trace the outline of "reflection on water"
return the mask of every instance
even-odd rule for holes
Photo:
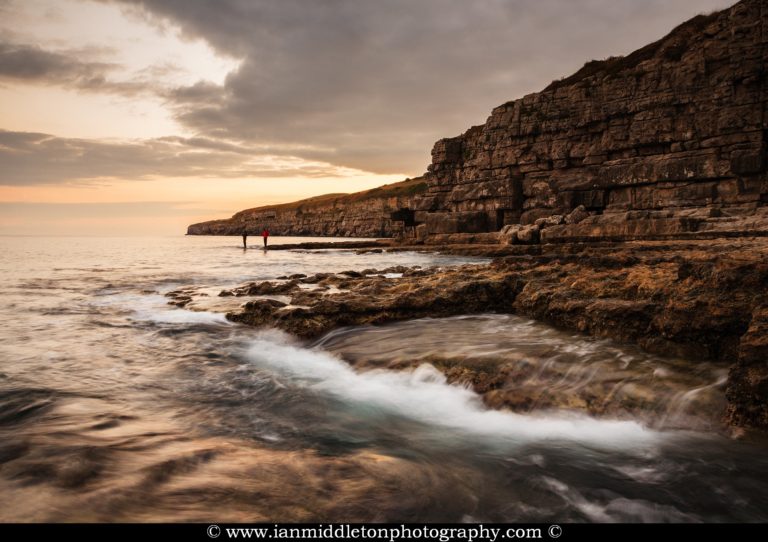
[[[768,518],[765,443],[732,441],[721,434],[711,413],[721,403],[722,367],[654,358],[632,348],[564,333],[511,316],[497,315],[418,321],[334,332],[314,345],[304,345],[275,330],[254,330],[226,322],[219,313],[184,310],[169,306],[163,294],[184,284],[209,295],[244,281],[290,274],[409,265],[452,265],[469,260],[409,253],[356,255],[345,250],[313,253],[241,251],[237,238],[178,238],[137,240],[0,238],[5,258],[0,263],[3,327],[0,345],[0,521],[223,521],[292,520],[463,521],[764,521]],[[489,410],[479,396],[460,385],[449,385],[434,365],[459,362],[505,369],[508,379],[499,393],[528,398],[516,412]],[[589,403],[589,397],[602,398],[600,409]]]

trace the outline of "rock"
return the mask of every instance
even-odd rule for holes
[[[489,231],[488,218],[487,213],[480,211],[467,211],[463,212],[428,213],[426,216],[426,228],[428,234],[480,233]]]
[[[432,271],[419,268],[417,267],[406,270],[403,274],[403,277],[421,277],[426,276],[432,273]]]
[[[299,280],[291,280],[286,282],[270,282],[252,283],[242,287],[231,290],[228,295],[234,295],[238,297],[246,296],[267,295],[284,294],[298,290]],[[222,296],[223,292],[218,295]]]
[[[760,305],[753,310],[747,331],[740,339],[738,349],[738,362],[730,369],[727,390],[727,397],[729,402],[728,413],[728,419],[732,424],[740,426],[768,428],[768,305]],[[764,276],[768,280],[768,272]]]
[[[428,234],[427,228],[426,224],[421,224],[415,227],[415,240],[423,242],[427,238]]]
[[[414,208],[416,196],[426,191],[426,182],[421,178],[415,178],[366,191],[349,194],[329,194],[287,204],[259,207],[238,212],[230,219],[211,221],[189,225],[187,235],[240,235],[244,228],[257,237],[266,226],[272,235],[285,236],[337,236],[360,237],[395,237],[402,229],[392,221],[391,214],[402,208]]]
[[[575,209],[567,215],[565,216],[564,221],[567,224],[577,224],[588,218],[590,216],[583,205],[581,205]]]
[[[320,282],[333,276],[333,273],[317,273],[317,274],[305,278],[300,280],[301,283],[308,284],[316,284]]]
[[[500,244],[535,244],[539,242],[539,226],[534,224],[526,225],[521,225],[518,224],[505,226],[500,233],[498,238]]]
[[[405,266],[401,265],[396,265],[398,266],[392,266],[380,271],[381,274],[400,273],[400,274],[404,273],[409,270],[409,268]]]
[[[490,264],[426,270],[406,269],[400,279],[389,279],[379,276],[348,277],[344,275],[318,274],[325,286],[345,287],[341,292],[326,296],[322,290],[295,290],[291,303],[305,308],[293,308],[272,300],[251,300],[243,309],[227,314],[229,320],[257,326],[274,326],[308,339],[342,326],[372,324],[416,318],[493,312],[522,314],[564,328],[636,344],[658,354],[695,360],[712,360],[732,366],[727,384],[728,420],[733,424],[768,429],[768,303],[768,238],[691,241],[586,244],[509,245],[521,255],[499,259]],[[478,376],[477,384],[489,393],[495,391],[494,375]],[[245,285],[248,290],[262,291],[259,285]],[[512,397],[497,397],[504,405]],[[463,372],[455,377],[475,378]]]
[[[172,299],[166,303],[168,304],[182,308],[187,306],[193,299],[194,295],[200,296],[201,294],[194,289],[183,288],[181,289],[172,291],[165,294],[165,297]]]
[[[518,223],[513,225],[508,225],[503,227],[499,235],[499,243],[508,245],[516,243],[518,239],[518,235],[519,231],[524,227]]]
[[[767,167],[763,134],[767,127],[759,112],[766,108],[768,90],[763,84],[763,59],[768,57],[768,43],[761,38],[768,33],[768,15],[761,0],[744,0],[731,8],[685,22],[664,38],[625,57],[589,62],[578,73],[554,82],[542,91],[495,107],[487,121],[456,137],[438,140],[432,149],[432,161],[424,178],[429,188],[415,201],[414,218],[425,209],[430,211],[426,219],[431,234],[442,228],[460,228],[457,220],[466,213],[485,213],[489,230],[499,230],[505,224],[539,224],[546,242],[688,238],[700,232],[709,237],[768,234],[768,218],[759,213],[768,203]],[[687,221],[686,213],[702,209],[727,210],[748,203],[755,205],[747,214],[753,219],[725,222],[714,217]],[[628,228],[605,220],[603,215],[625,211],[649,211],[645,217],[635,217]],[[569,216],[564,225],[546,220],[553,215]],[[515,236],[502,233],[502,244],[514,243]],[[656,211],[671,211],[670,216],[656,218]],[[718,107],[711,106],[712,96],[717,96]]]
[[[535,244],[539,242],[539,226],[532,224],[533,225],[522,226],[517,232],[517,241],[522,244]]]
[[[329,297],[320,291],[299,291],[292,299],[292,304],[308,308],[282,310],[286,304],[263,299],[248,302],[241,311],[227,314],[227,319],[257,326],[267,325],[278,327],[302,337],[313,337],[339,326],[381,322],[428,316],[444,316],[497,310],[511,305],[516,289],[490,268],[487,275],[478,277],[473,274],[474,266],[465,266],[439,272],[422,273],[421,270],[401,268],[404,276],[399,279],[387,279],[379,275],[354,278],[331,275],[326,278],[326,284],[338,286],[343,279],[346,289]]]
[[[507,224],[538,224],[543,243],[704,237],[713,238],[740,235],[768,235],[768,162],[765,158],[766,121],[760,112],[768,107],[768,88],[764,84],[764,59],[768,57],[768,13],[762,0],[743,0],[730,8],[686,21],[663,38],[627,56],[589,62],[575,74],[552,82],[546,89],[495,107],[485,123],[434,144],[431,163],[422,177],[351,195],[330,194],[296,203],[245,210],[228,219],[191,225],[188,234],[238,235],[244,227],[255,232],[267,224],[277,235],[323,235],[390,236],[425,244],[434,236],[496,232]],[[501,243],[513,245],[518,237],[503,233]],[[716,213],[703,217],[696,212],[707,209]],[[740,217],[728,216],[732,209],[740,209]],[[626,224],[614,221],[617,216],[626,216]],[[566,217],[562,225],[553,218],[559,215]]]
[[[551,215],[551,216],[544,218],[537,219],[534,224],[541,229],[543,229],[550,226],[554,226],[562,224],[565,222],[565,217],[562,215]]]

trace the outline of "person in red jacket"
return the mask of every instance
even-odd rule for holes
[[[263,229],[262,234],[264,245],[264,247],[267,248],[268,239],[269,235],[269,230],[266,228]]]

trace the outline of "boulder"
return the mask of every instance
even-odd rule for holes
[[[567,224],[577,224],[590,217],[590,213],[586,211],[585,206],[581,205],[565,216],[564,221]]]
[[[534,224],[541,229],[551,226],[556,226],[564,223],[565,219],[564,215],[551,215],[551,216],[544,218],[537,219]]]

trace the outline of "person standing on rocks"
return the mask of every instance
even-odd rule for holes
[[[243,248],[246,249],[247,247],[247,231],[248,230],[244,229],[242,231],[242,236]]]
[[[269,234],[269,230],[265,227],[262,232],[262,234],[265,250],[267,247]]]

